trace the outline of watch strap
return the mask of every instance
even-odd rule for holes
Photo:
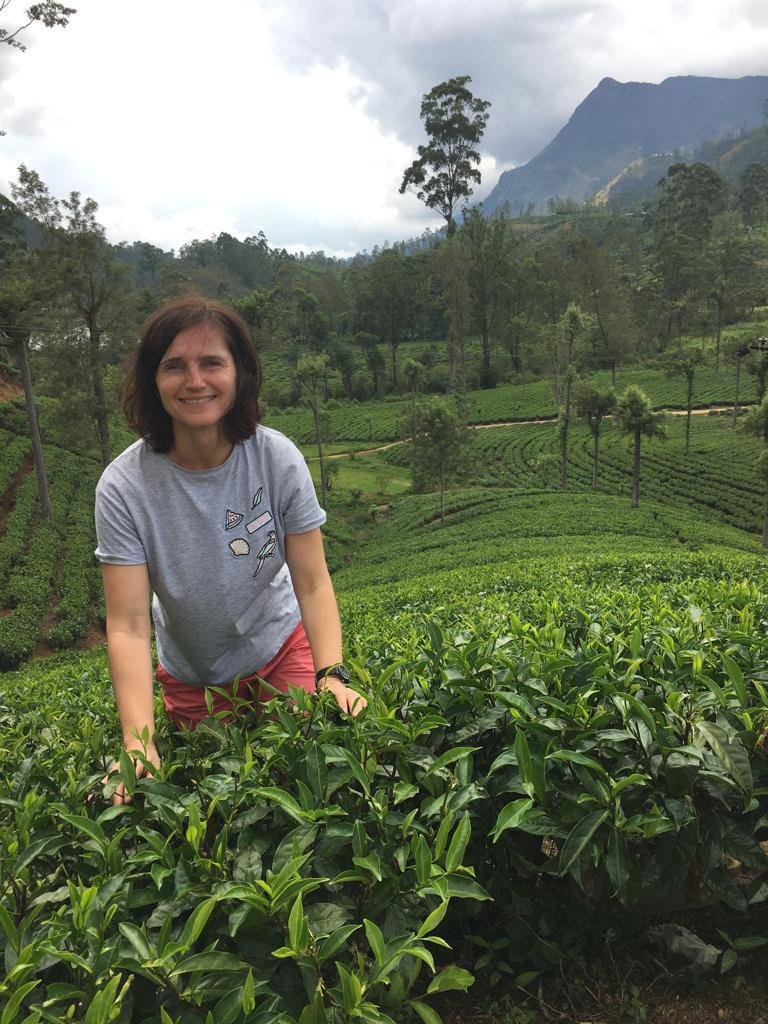
[[[342,663],[337,663],[332,665],[322,668],[316,672],[315,677],[316,687],[329,676],[335,676],[341,680],[346,686],[350,677],[348,671]]]

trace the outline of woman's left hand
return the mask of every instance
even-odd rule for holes
[[[344,711],[354,716],[360,713],[367,705],[366,699],[354,689],[345,685],[342,681],[332,677],[327,677],[320,688],[322,690],[328,690],[333,694],[340,708]]]

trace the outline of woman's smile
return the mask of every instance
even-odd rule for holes
[[[159,364],[156,376],[156,386],[163,406],[172,420],[177,442],[179,432],[219,426],[221,421],[234,404],[237,380],[236,367],[223,331],[216,324],[200,323],[177,334]]]

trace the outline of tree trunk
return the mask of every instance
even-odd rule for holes
[[[594,431],[593,432],[593,472],[592,487],[595,491],[598,487],[598,471],[599,449],[599,429]]]
[[[720,364],[721,338],[722,319],[721,306],[718,302],[717,307],[716,341],[716,359],[715,368],[716,372],[719,372]]]
[[[316,440],[318,451],[319,466],[321,485],[322,504],[324,509],[327,507],[327,488],[324,464],[324,456],[322,440],[322,428],[319,405],[316,401],[312,406],[313,417],[315,424]]]
[[[444,525],[444,494],[445,490],[444,477],[444,468],[443,461],[441,458],[440,465],[440,518],[441,526]]]
[[[568,476],[568,440],[570,421],[571,391],[572,385],[570,375],[568,375],[565,384],[565,403],[560,428],[561,464],[561,488],[564,492],[567,488]]]
[[[732,417],[731,427],[736,428],[737,420],[739,409],[739,395],[740,387],[741,365],[741,361],[737,359],[736,366],[735,396]]]
[[[94,398],[94,415],[96,420],[102,464],[105,469],[111,461],[108,416],[104,386],[100,341],[101,332],[94,324],[89,324],[89,358],[91,381]]]
[[[490,338],[488,326],[488,320],[487,316],[483,316],[482,321],[481,343],[482,349],[483,380],[487,382],[490,375],[491,358],[490,343]]]
[[[396,391],[398,387],[398,381],[397,362],[396,355],[399,342],[393,336],[390,340],[390,346],[392,361],[392,372],[393,390]]]
[[[615,390],[616,386],[616,378],[617,370],[616,363],[612,361],[611,366],[612,386]]]
[[[14,350],[19,366],[25,398],[25,403],[29,434],[31,439],[33,459],[37,480],[41,514],[46,521],[52,521],[52,510],[49,497],[47,478],[44,461],[41,438],[29,363],[26,336],[20,336],[15,339]]]
[[[635,431],[634,448],[633,482],[631,507],[635,508],[639,507],[640,493],[640,476],[641,454],[641,432],[639,429]]]
[[[693,376],[689,374],[687,382],[687,400],[686,411],[685,434],[685,447],[684,452],[687,456],[689,452],[690,431],[693,391]]]

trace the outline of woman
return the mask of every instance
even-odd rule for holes
[[[150,590],[159,661],[157,675],[168,716],[179,726],[194,727],[206,714],[206,684],[230,692],[235,678],[259,700],[258,679],[285,693],[289,683],[314,691],[316,687],[330,690],[343,710],[357,714],[366,701],[346,684],[349,677],[342,663],[341,629],[335,597],[325,561],[320,526],[326,521],[302,455],[284,435],[259,424],[261,368],[246,325],[236,313],[215,301],[193,295],[167,304],[147,320],[126,381],[123,404],[129,425],[141,436],[103,472],[96,491],[97,556],[102,564],[107,616],[107,639],[110,667],[125,747],[135,749],[144,730],[148,731],[147,761],[160,765],[154,738],[150,625]],[[231,700],[214,693],[214,710],[231,710]],[[115,802],[127,799],[119,787]]]

